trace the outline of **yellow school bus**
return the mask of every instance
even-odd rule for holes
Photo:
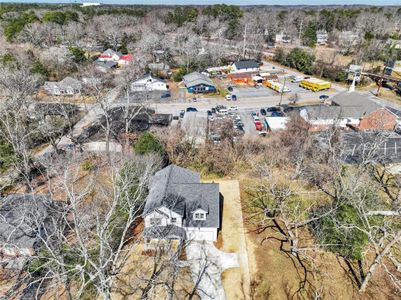
[[[305,79],[300,82],[299,86],[306,89],[314,91],[314,92],[319,91],[326,90],[331,88],[331,84],[330,82],[314,78],[308,78],[310,79]]]

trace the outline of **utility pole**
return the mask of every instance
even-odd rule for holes
[[[282,102],[283,95],[285,87],[286,82],[286,78],[288,77],[284,76],[284,82],[281,90],[280,97],[279,105],[277,106],[281,106]]]
[[[243,51],[242,58],[245,59],[246,48],[246,44],[247,30],[247,24],[245,24],[244,36],[243,47]]]

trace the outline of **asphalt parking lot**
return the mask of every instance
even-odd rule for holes
[[[186,112],[183,119],[182,118],[181,127],[185,132],[188,138],[192,140],[197,144],[201,144],[205,142],[206,138],[207,122],[207,116],[206,112]]]
[[[242,110],[238,112],[244,125],[244,130],[245,134],[250,135],[258,135],[258,132],[255,127],[254,121],[251,115],[251,114],[253,110]]]
[[[401,135],[394,132],[385,133],[381,132],[377,133],[373,132],[344,132],[341,136],[341,140],[343,144],[343,160],[348,163],[371,162],[400,163],[401,161]]]
[[[252,87],[236,87],[232,93],[236,95],[239,100],[242,98],[249,97],[259,97],[274,96],[280,94],[275,91],[269,88],[263,87],[256,87],[258,88]]]

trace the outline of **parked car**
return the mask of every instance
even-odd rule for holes
[[[263,107],[260,111],[261,115],[266,116],[266,111]]]
[[[207,114],[208,116],[212,116],[212,111],[208,110],[207,109]]]
[[[228,110],[224,108],[222,108],[218,110],[218,114],[224,114],[224,115],[228,113]]]
[[[216,108],[211,108],[211,112],[213,113],[216,113]]]
[[[268,107],[266,110],[266,112],[269,112],[280,111],[280,108],[278,107]]]
[[[296,111],[300,109],[299,107],[295,107],[286,105],[283,105],[283,109],[282,109],[285,114],[289,113],[293,111]]]
[[[233,86],[229,86],[228,85],[227,90],[231,92],[232,90],[233,92]]]
[[[256,112],[252,112],[251,115],[254,120],[255,121],[259,121],[259,117],[257,113]]]
[[[289,78],[291,78],[291,82],[293,83],[300,82],[305,78],[302,76],[298,76],[294,75]]]
[[[231,100],[233,101],[237,101],[237,96],[233,94],[231,96]]]
[[[232,100],[232,96],[233,95],[229,94],[225,96],[225,98],[227,101],[231,101]]]
[[[180,113],[180,118],[183,118],[185,113],[185,110],[181,110]]]
[[[320,95],[319,98],[321,101],[324,101],[330,97],[327,95]]]
[[[193,102],[197,102],[197,98],[195,97],[193,97],[192,100]]]
[[[285,115],[280,111],[273,111],[271,114],[272,117],[281,117]]]
[[[230,111],[237,111],[238,109],[238,107],[236,106],[231,106],[227,109]]]
[[[179,120],[179,116],[173,116],[172,119],[175,120]]]
[[[163,94],[159,97],[162,98],[160,99],[167,98],[171,97],[171,94],[168,92]]]
[[[256,130],[258,131],[262,131],[263,129],[262,123],[260,121],[256,121],[254,122]]]
[[[192,107],[188,107],[186,110],[186,112],[198,112],[198,110],[196,108]]]

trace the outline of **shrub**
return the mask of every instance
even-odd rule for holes
[[[157,138],[152,134],[149,132],[145,132],[145,133],[141,135],[134,147],[135,154],[159,153],[162,157],[165,153],[165,152],[164,148]]]
[[[91,159],[87,159],[82,163],[81,168],[84,171],[91,171],[95,169],[95,165],[94,165],[92,160]]]

